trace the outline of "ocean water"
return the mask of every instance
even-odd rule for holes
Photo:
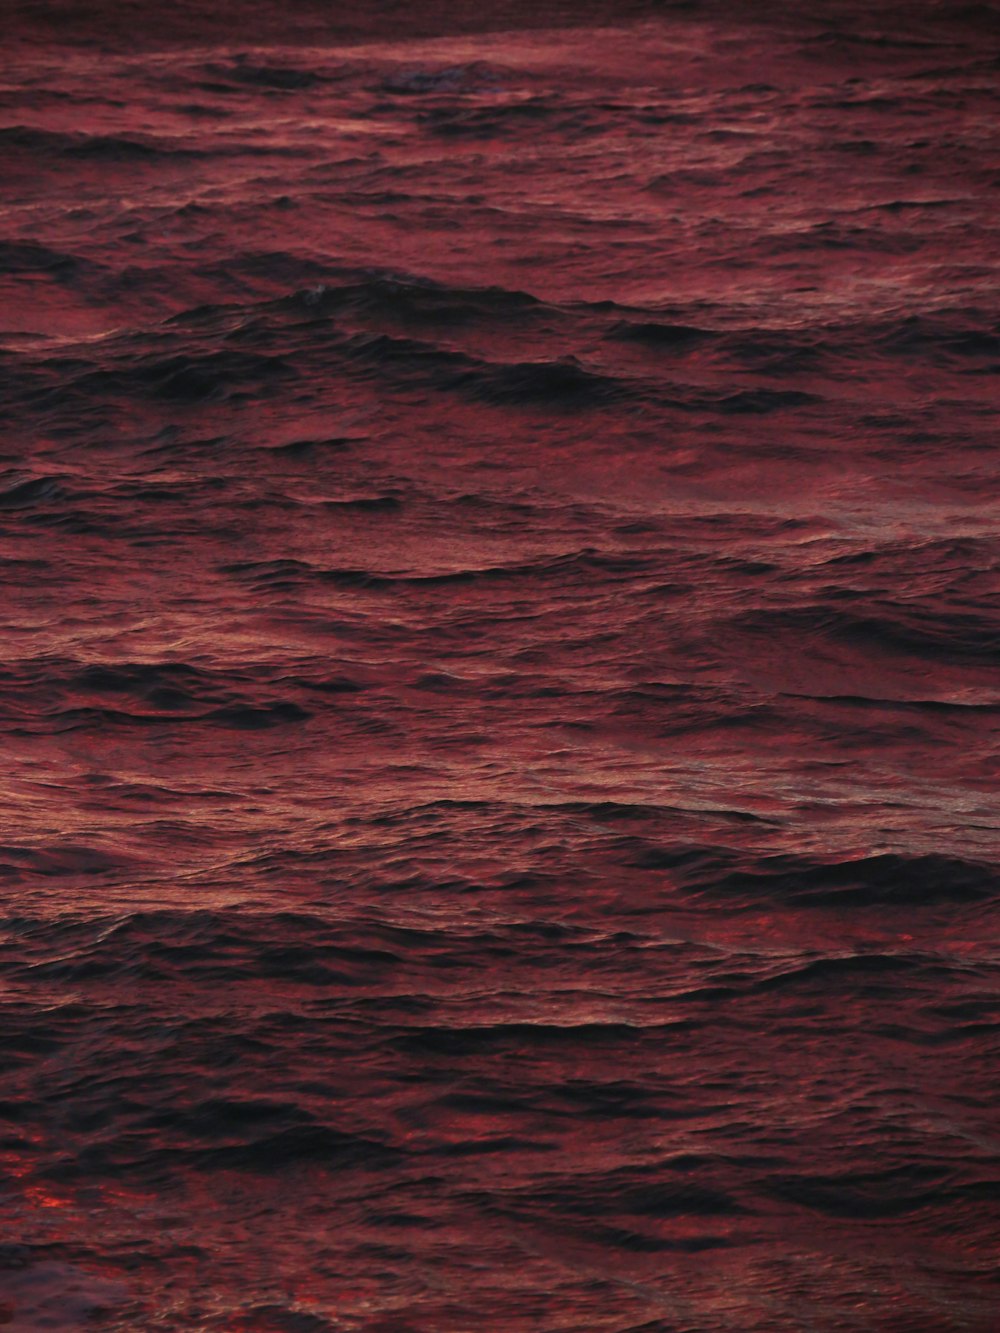
[[[989,1333],[1000,1326],[1000,947],[1000,555],[997,429],[1000,24],[986,7],[892,10],[843,4],[830,17],[709,5],[501,14],[500,30],[412,34],[389,19],[225,21],[131,42],[120,28],[12,27],[0,83],[0,444],[2,908],[0,919],[0,1323],[11,1329],[386,1333]]]

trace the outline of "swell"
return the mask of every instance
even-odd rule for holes
[[[609,339],[669,357],[675,368],[671,383],[660,382],[650,369],[571,351],[558,331],[570,317],[520,293],[499,289],[461,290],[413,281],[402,283],[380,275],[364,282],[335,288],[322,283],[289,299],[249,306],[210,306],[173,316],[140,351],[134,341],[106,341],[97,360],[88,347],[71,356],[8,351],[0,367],[0,398],[8,409],[50,412],[110,401],[144,400],[187,406],[244,399],[251,393],[281,398],[301,378],[337,374],[407,392],[420,388],[496,407],[539,407],[561,411],[632,404],[698,415],[742,416],[817,410],[829,399],[829,391],[771,382],[747,385],[737,378],[748,373],[834,382],[846,363],[859,362],[861,347],[875,345],[884,356],[944,365],[956,364],[984,374],[997,364],[998,331],[974,311],[945,323],[911,319],[892,325],[794,332],[758,329],[738,333],[682,323],[610,321]],[[532,359],[493,359],[462,347],[463,336],[478,344],[489,327],[522,327],[536,324]],[[78,282],[88,266],[70,255],[22,249],[9,257],[8,266],[48,271],[62,281]],[[436,330],[444,341],[406,335],[421,330]],[[716,384],[699,383],[707,371]],[[598,333],[594,315],[585,316]]]

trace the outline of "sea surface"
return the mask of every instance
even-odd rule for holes
[[[383,6],[340,27],[319,8],[183,28],[76,27],[52,4],[8,30],[0,83],[0,1324],[9,1329],[237,1333],[994,1333],[1000,1325],[1000,474],[996,411],[1000,344],[1000,20],[987,6],[628,6],[541,4],[412,33]]]

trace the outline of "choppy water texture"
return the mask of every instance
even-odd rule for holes
[[[400,1333],[992,1332],[998,1325],[998,814],[995,759],[1000,688],[996,428],[999,25],[985,8],[897,14],[859,4],[826,20],[705,5],[674,12],[504,17],[510,31],[412,38],[384,16],[358,32],[229,24],[132,45],[67,28],[14,30],[0,88],[0,552],[3,562],[2,1219],[0,1319],[13,1328]]]

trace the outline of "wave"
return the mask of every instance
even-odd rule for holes
[[[552,315],[554,307],[525,292],[498,286],[467,288],[439,282],[422,276],[394,274],[390,271],[342,271],[326,269],[324,281],[298,291],[281,302],[284,308],[294,310],[301,307],[324,314],[350,314],[401,321],[424,322],[452,327],[474,321],[500,319],[520,323],[538,313]]]
[[[936,854],[911,856],[887,853],[828,863],[806,857],[776,856],[752,860],[725,848],[656,847],[642,844],[635,863],[647,868],[667,870],[682,891],[744,900],[773,899],[789,905],[858,907],[991,900],[1000,892],[1000,873],[993,865]]]
[[[24,125],[0,127],[0,148],[12,154],[27,153],[33,158],[49,156],[110,165],[117,163],[132,165],[144,162],[154,163],[166,159],[189,160],[205,157],[205,152],[165,138],[150,136],[133,136],[90,134],[83,131],[52,131]]]
[[[808,639],[820,637],[844,643],[933,660],[995,667],[1000,665],[1000,632],[988,612],[937,610],[919,602],[899,603],[885,601],[869,608],[862,606],[852,611],[838,610],[826,605],[810,605],[774,610],[752,610],[730,620],[727,627],[738,631],[757,634],[789,634]]]
[[[58,279],[67,279],[77,273],[82,265],[82,261],[76,257],[54,248],[29,241],[0,241],[0,276],[16,273],[50,273]]]
[[[313,89],[325,81],[325,76],[312,68],[289,64],[259,64],[248,61],[245,56],[230,63],[211,61],[204,66],[204,72],[210,79],[201,85],[207,92],[236,92],[242,88],[259,89],[268,92],[295,92]]]

